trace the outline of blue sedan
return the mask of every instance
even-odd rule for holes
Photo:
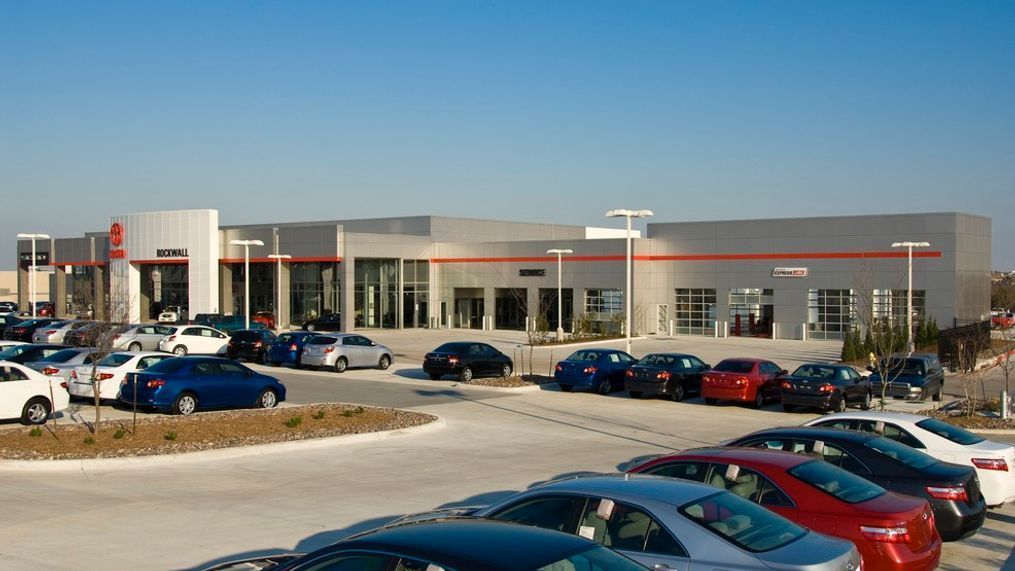
[[[266,361],[272,365],[277,366],[288,363],[298,367],[304,346],[308,339],[314,335],[314,333],[303,331],[281,333],[268,349],[266,357]]]
[[[168,411],[174,414],[188,415],[200,408],[254,407],[259,408],[271,408],[284,401],[286,394],[285,386],[276,379],[256,372],[231,360],[213,357],[182,357],[163,360],[142,372],[129,374],[121,385],[119,401],[128,406],[134,405]]]
[[[575,387],[589,390],[593,390],[605,395],[616,389],[622,389],[624,385],[624,377],[626,369],[634,363],[635,359],[625,352],[613,349],[599,349],[591,348],[578,351],[556,365],[554,377],[562,391],[571,392]]]

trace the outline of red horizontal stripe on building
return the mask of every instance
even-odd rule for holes
[[[284,263],[295,262],[342,262],[342,257],[293,257],[281,259]],[[249,261],[252,263],[277,263],[277,259],[263,257],[255,258],[251,257]],[[244,258],[223,258],[219,260],[219,264],[244,263]]]
[[[767,261],[792,260],[907,258],[907,251],[881,251],[879,252],[818,252],[772,253],[691,254],[669,255],[637,255],[632,258],[637,261]],[[557,262],[556,256],[530,256],[522,257],[431,258],[431,263],[514,263]],[[566,262],[613,261],[623,261],[627,258],[623,255],[573,256],[564,255],[561,260]],[[913,251],[913,258],[940,258],[943,254],[939,251]]]

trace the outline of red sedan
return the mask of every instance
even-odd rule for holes
[[[771,361],[749,358],[736,358],[723,360],[703,375],[701,385],[701,394],[706,404],[711,405],[722,399],[750,403],[756,408],[760,408],[768,400],[781,400],[780,377],[788,372]]]
[[[632,473],[652,474],[703,482],[727,490],[759,504],[799,524],[820,532],[852,541],[861,553],[864,570],[897,570],[916,571],[937,568],[941,553],[942,541],[934,525],[933,512],[926,500],[894,493],[825,461],[805,455],[781,451],[730,447],[690,450],[657,458],[628,470]]]

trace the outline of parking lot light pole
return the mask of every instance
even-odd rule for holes
[[[31,261],[29,277],[31,315],[33,319],[36,317],[37,308],[36,297],[37,270],[36,247],[36,239],[50,239],[49,234],[39,233],[19,233],[16,238],[23,239],[31,239]]]
[[[919,242],[906,241],[902,242],[894,242],[891,246],[892,248],[907,247],[908,271],[907,304],[907,355],[911,355],[915,351],[913,331],[913,308],[912,293],[913,289],[912,278],[912,255],[914,247],[928,247],[931,245],[927,242]]]
[[[245,292],[244,297],[245,311],[244,309],[245,325],[245,329],[250,329],[250,314],[249,291],[250,276],[249,275],[249,246],[262,246],[265,244],[260,240],[231,240],[229,244],[236,245],[240,245],[244,246],[244,252]]]
[[[556,337],[557,341],[563,341],[564,337],[563,325],[562,302],[562,255],[567,254],[573,254],[573,250],[569,249],[548,249],[547,254],[557,254],[557,290],[558,326],[556,330]]]
[[[276,281],[277,293],[277,304],[275,310],[275,323],[276,329],[281,329],[281,307],[282,303],[281,282],[281,277],[282,259],[291,259],[293,256],[286,254],[269,254],[268,258],[277,260],[277,277]]]
[[[631,314],[632,264],[632,243],[631,239],[632,223],[632,218],[646,218],[654,215],[653,211],[649,210],[637,210],[615,209],[607,212],[605,216],[609,218],[620,217],[626,217],[626,272],[624,298],[625,304],[625,316],[626,350],[629,355],[631,352],[631,333],[632,329]]]

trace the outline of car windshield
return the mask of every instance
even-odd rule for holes
[[[923,374],[923,361],[918,359],[889,359],[885,365],[886,370],[890,374],[896,375],[900,374],[905,375],[916,375]]]
[[[750,373],[753,369],[754,363],[750,361],[730,360],[725,360],[717,364],[714,371],[738,373]]]
[[[156,374],[172,374],[184,367],[186,363],[185,359],[175,358],[169,358],[163,360],[147,369],[146,372]]]
[[[829,366],[815,365],[802,365],[792,373],[793,377],[808,379],[831,379],[835,378],[837,369]]]
[[[650,354],[638,361],[637,365],[650,366],[663,367],[672,365],[674,363],[675,359],[671,356],[659,354]]]
[[[600,357],[600,352],[589,350],[582,350],[574,353],[566,359],[569,361],[586,362],[596,362]]]
[[[336,343],[337,341],[336,337],[322,336],[314,336],[307,341],[306,344],[313,345],[330,345]]]
[[[937,460],[930,456],[908,446],[887,438],[880,437],[869,440],[865,444],[865,446],[915,469],[920,470],[931,466],[937,463]]]
[[[134,356],[126,353],[112,353],[101,360],[98,364],[98,366],[107,367],[117,367],[129,361]]]
[[[815,460],[797,466],[788,470],[788,473],[800,480],[817,488],[847,503],[860,503],[883,495],[887,490],[863,478],[824,461]]]
[[[752,552],[764,552],[782,547],[798,539],[806,534],[807,530],[759,505],[729,492],[720,492],[681,506],[678,510],[686,517],[727,541]]]
[[[40,362],[53,363],[65,363],[77,357],[82,352],[74,349],[63,349],[52,354],[40,360]]]
[[[955,443],[966,446],[976,444],[984,441],[985,439],[959,427],[944,422],[937,419],[930,418],[917,422],[916,426],[935,434]]]
[[[644,571],[644,567],[630,559],[610,549],[598,545],[594,545],[583,551],[576,554],[539,567],[532,571],[570,571],[574,570],[591,571]]]
[[[239,341],[245,341],[260,340],[262,335],[259,332],[250,330],[244,330],[236,332],[232,335],[233,339]]]
[[[25,347],[19,346],[12,346],[0,352],[0,361],[4,360],[8,360],[12,358],[16,357],[25,351]]]

